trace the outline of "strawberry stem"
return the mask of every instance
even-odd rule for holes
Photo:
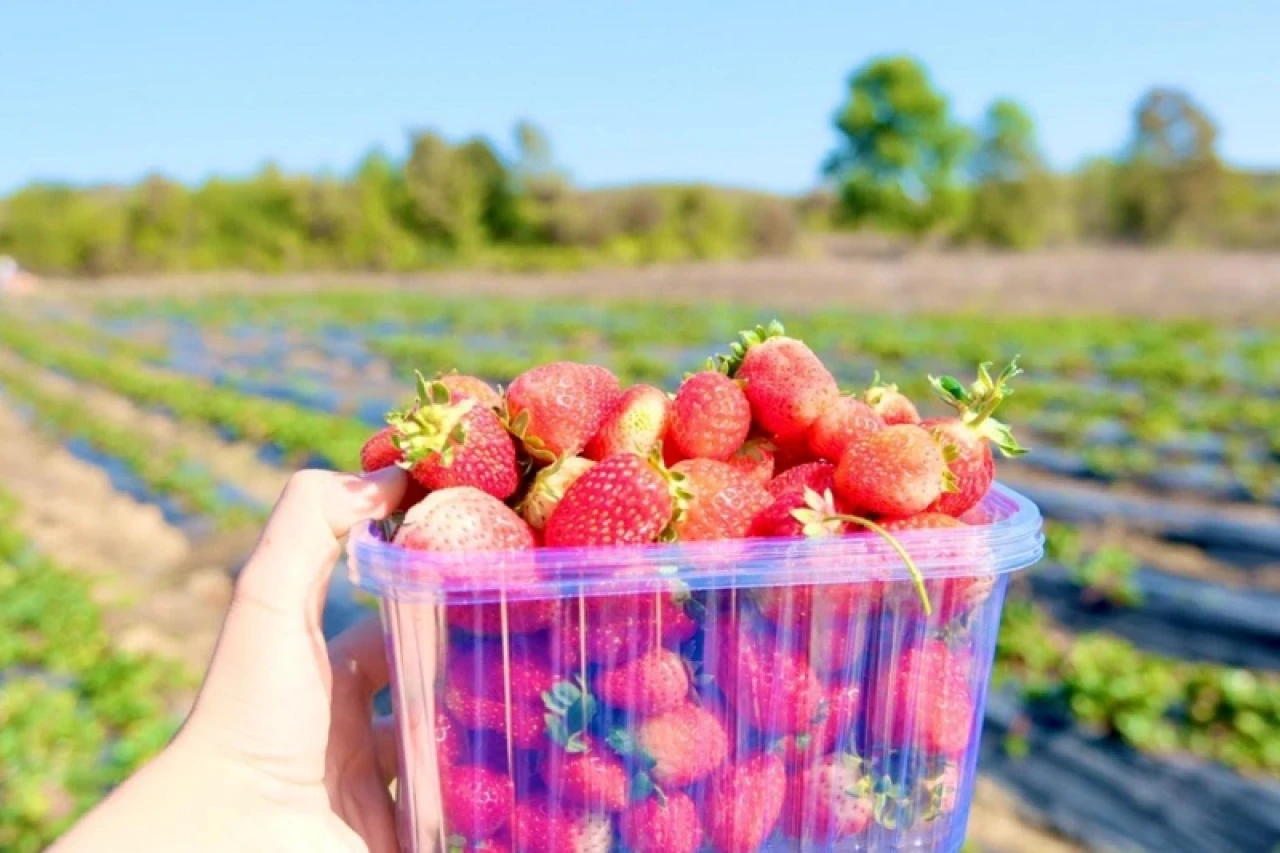
[[[841,514],[837,514],[832,518],[860,526],[880,536],[895,550],[905,563],[912,577],[913,584],[921,601],[926,617],[933,612],[922,574],[910,555],[896,538],[887,530],[878,524],[862,517]]]

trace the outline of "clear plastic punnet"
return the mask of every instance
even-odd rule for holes
[[[958,528],[898,531],[894,535],[922,573],[928,608],[899,551],[875,533],[808,539],[754,539],[593,549],[443,554],[409,551],[384,542],[376,523],[351,534],[348,563],[358,585],[380,596],[399,746],[397,790],[402,846],[409,853],[512,850],[532,853],[826,851],[959,851],[965,838],[985,702],[1008,575],[1039,561],[1043,548],[1040,513],[1031,502],[998,483]]]

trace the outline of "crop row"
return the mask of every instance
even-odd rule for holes
[[[119,461],[152,492],[175,499],[185,513],[207,517],[224,530],[261,522],[263,515],[260,510],[240,502],[230,501],[221,493],[218,481],[196,460],[177,447],[159,453],[144,439],[131,430],[91,416],[84,406],[73,400],[49,394],[17,370],[0,365],[0,389],[30,409],[36,420],[60,439],[81,439],[98,451]]]
[[[179,723],[173,707],[174,697],[192,683],[173,663],[121,653],[111,647],[87,580],[58,567],[34,551],[16,528],[17,504],[12,496],[0,492],[0,733],[0,849],[14,853],[33,853],[42,849],[80,814],[167,742]]]

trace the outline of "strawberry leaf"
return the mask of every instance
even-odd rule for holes
[[[571,753],[587,752],[588,747],[585,735],[597,710],[595,698],[578,683],[567,681],[559,681],[542,694],[542,700],[549,713],[544,716],[548,737]]]

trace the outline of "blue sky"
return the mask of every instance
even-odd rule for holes
[[[6,0],[0,36],[0,192],[37,178],[87,182],[131,180],[154,170],[191,182],[213,174],[245,174],[271,159],[290,170],[347,169],[375,143],[398,155],[409,129],[432,127],[453,138],[480,132],[508,145],[514,120],[528,116],[548,131],[559,162],[583,185],[691,178],[791,192],[814,185],[818,165],[835,140],[830,121],[850,70],[875,54],[908,51],[924,61],[962,119],[973,120],[994,96],[1014,96],[1032,111],[1051,162],[1066,167],[1123,142],[1135,98],[1154,82],[1185,87],[1206,107],[1222,128],[1222,150],[1229,159],[1251,165],[1280,165],[1280,60],[1280,1],[1067,2],[915,0],[908,2],[648,2],[616,3],[281,0],[65,2],[61,0]]]

